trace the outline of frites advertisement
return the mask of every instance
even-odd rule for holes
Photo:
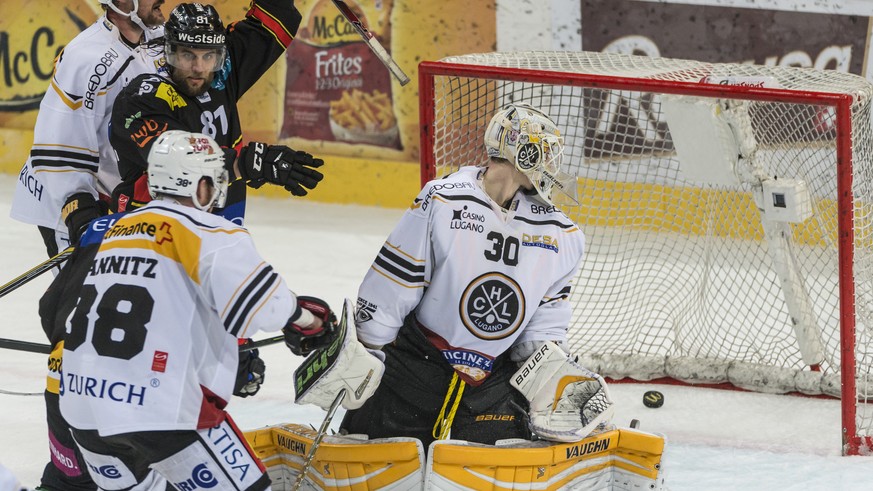
[[[399,132],[392,99],[391,76],[353,27],[344,18],[330,0],[319,0],[303,11],[303,21],[295,42],[288,51],[284,120],[280,137],[292,136],[317,140],[360,143],[395,149],[400,149]],[[351,0],[347,4],[377,37],[384,46],[390,46],[390,20],[392,0],[356,3]]]

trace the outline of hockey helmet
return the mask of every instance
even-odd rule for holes
[[[222,21],[217,11],[212,5],[197,3],[183,3],[174,8],[164,26],[165,30],[165,47],[167,60],[170,65],[177,66],[179,61],[177,50],[179,46],[200,49],[209,49],[216,50],[217,56],[212,71],[217,71],[222,68],[226,54],[226,48],[225,44],[226,32]]]
[[[192,198],[196,207],[202,211],[214,206],[220,208],[224,206],[227,192],[228,180],[228,172],[225,167],[224,151],[213,139],[203,134],[174,130],[163,132],[152,145],[148,158],[148,180],[150,196],[155,199],[160,195],[168,195]],[[213,187],[213,195],[207,204],[201,205],[197,197],[198,183],[204,178],[208,179]]]
[[[562,171],[564,143],[559,130],[553,120],[543,112],[527,104],[511,104],[498,111],[491,119],[486,129],[484,141],[488,156],[504,159],[510,162],[530,180],[540,197],[551,204],[553,191],[555,187],[575,201],[576,179]]]

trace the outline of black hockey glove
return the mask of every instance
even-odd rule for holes
[[[258,142],[251,142],[241,150],[239,162],[239,166],[242,177],[250,187],[258,188],[267,182],[282,186],[296,196],[303,196],[307,194],[307,189],[313,189],[323,178],[323,174],[314,169],[323,165],[324,161],[302,151],[296,151],[286,146],[278,145],[269,145]]]
[[[97,200],[89,193],[77,193],[70,196],[63,207],[61,212],[62,218],[68,230],[71,245],[77,244],[80,238],[92,220],[107,214],[108,210],[106,204],[101,201]]]
[[[265,379],[265,362],[259,357],[258,349],[247,351],[240,351],[239,356],[239,364],[235,381],[233,395],[241,397],[246,397],[255,395],[259,390]]]
[[[337,318],[325,301],[314,297],[298,296],[298,307],[307,310],[323,322],[320,328],[305,328],[291,322],[282,329],[286,345],[296,355],[306,355],[313,351],[330,345],[337,336]]]

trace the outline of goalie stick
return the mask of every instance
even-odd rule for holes
[[[0,338],[0,348],[46,354],[51,354],[51,346],[47,344],[35,343],[10,339]],[[239,352],[245,352],[250,351],[262,347],[279,343],[284,341],[284,336],[282,335],[255,341],[250,341],[239,346]]]
[[[71,246],[49,259],[39,264],[0,287],[0,298],[37,277],[56,266],[66,261],[73,252],[75,248]]]
[[[410,79],[388,53],[375,36],[363,23],[345,2],[344,0],[332,0],[334,4],[343,16],[355,29],[373,52],[399,82],[401,86],[407,85]]]
[[[342,387],[337,394],[318,430],[316,435],[307,454],[300,472],[295,482],[293,489],[295,491],[299,490],[305,479],[305,476],[310,467],[320,443],[324,437],[333,417],[340,405],[346,394],[346,389]]]

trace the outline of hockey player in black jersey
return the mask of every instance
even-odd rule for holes
[[[302,17],[292,0],[254,0],[244,19],[224,27],[217,11],[212,6],[195,3],[180,4],[171,13],[165,27],[165,48],[170,76],[146,75],[134,79],[116,100],[111,119],[110,141],[118,154],[122,182],[112,195],[116,211],[130,210],[149,200],[145,178],[147,155],[157,136],[167,130],[182,130],[203,133],[215,139],[231,155],[229,167],[233,174],[226,207],[218,212],[226,218],[241,224],[244,214],[245,184],[257,188],[268,182],[282,186],[295,195],[304,195],[323,178],[317,169],[324,162],[307,153],[282,146],[254,142],[242,147],[242,132],[236,103],[286,50],[297,31]]]

